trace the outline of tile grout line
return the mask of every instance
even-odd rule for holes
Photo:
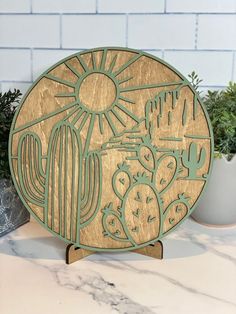
[[[31,77],[31,81],[33,81],[33,48],[31,48],[30,51],[30,63]]]
[[[232,63],[232,70],[231,77],[231,81],[234,81],[234,77],[235,65],[235,52],[233,52]]]
[[[195,40],[194,45],[195,50],[197,50],[198,42],[198,34],[199,20],[199,16],[200,15],[196,14],[195,27],[195,38],[194,42]]]
[[[17,83],[30,84],[34,81],[30,80],[32,81],[23,81],[19,80],[21,81],[15,80],[2,80],[1,82],[0,80],[0,84],[3,83],[3,84],[6,83]],[[200,85],[201,88],[221,88],[227,86],[225,85]]]
[[[225,15],[229,15],[236,16],[236,12],[213,13],[195,12],[128,12],[129,15],[152,15],[156,16],[161,15],[210,15],[220,16]],[[36,15],[59,15],[62,13],[58,12],[38,12],[26,13],[24,12],[20,13],[20,12],[16,13],[12,12],[0,12],[0,15],[5,15],[20,16],[27,15],[25,16]],[[75,15],[73,16],[82,15],[92,15],[96,16],[97,14],[98,13],[90,12],[70,12],[65,12],[67,13],[63,13],[63,15]],[[109,16],[118,15],[124,15],[128,13],[124,12],[114,12],[108,13],[98,12],[99,15],[111,15]]]
[[[126,14],[126,35],[125,33],[126,38],[125,39],[126,43],[126,47],[128,47],[128,34],[129,20],[129,16],[130,15]]]
[[[34,13],[33,12],[33,5],[32,1],[34,0],[30,0],[30,14]]]
[[[163,50],[167,52],[171,51],[176,52],[224,52],[236,52],[236,49],[196,49],[191,48],[187,49],[185,48],[181,48],[177,49],[175,48],[169,49],[171,48],[164,49],[166,48],[145,48],[140,47],[135,49],[139,49],[147,51],[161,51]],[[6,46],[2,47],[0,45],[0,51],[9,49],[10,50],[29,50],[32,48],[35,50],[52,50],[50,51],[56,50],[60,50],[60,48],[58,47],[34,47],[34,46],[30,48],[31,47],[10,47]],[[69,48],[65,47],[67,48],[63,48],[63,50],[74,50],[81,49],[79,50],[85,49],[83,50],[88,49],[88,47],[84,47],[74,48],[73,47]]]
[[[62,49],[62,14],[60,14],[59,26],[59,30],[60,42],[60,49]]]

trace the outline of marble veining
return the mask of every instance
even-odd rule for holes
[[[0,308],[2,313],[6,314],[25,313],[72,313],[119,313],[126,314],[143,313],[147,314],[158,313],[164,314],[171,313],[236,314],[236,227],[226,228],[210,228],[202,226],[189,219],[163,240],[164,248],[164,257],[162,261],[129,252],[123,253],[102,253],[91,255],[85,259],[71,265],[65,265],[64,258],[66,244],[51,235],[34,221],[5,236],[0,239]],[[14,296],[11,304],[7,301],[10,295]]]

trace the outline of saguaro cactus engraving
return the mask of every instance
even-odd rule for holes
[[[186,178],[188,179],[195,180],[199,178],[196,173],[198,169],[200,169],[203,165],[205,161],[206,157],[206,151],[204,147],[200,149],[199,155],[198,157],[197,148],[197,144],[193,142],[192,142],[189,147],[189,148],[188,152],[187,150],[183,151],[182,158],[182,162],[185,167],[188,168],[188,175]]]
[[[38,136],[34,132],[29,132],[21,136],[18,148],[18,167],[19,179],[23,194],[26,199],[39,207],[43,208],[45,224],[49,226],[52,230],[67,239],[78,243],[80,230],[91,222],[99,208],[101,195],[102,183],[101,177],[102,175],[100,154],[95,151],[90,152],[82,159],[82,146],[80,136],[76,128],[68,122],[62,120],[54,126],[49,140],[48,153],[45,173],[42,166],[42,151],[41,142]]]
[[[27,132],[22,135],[19,141],[18,150],[18,160],[17,165],[19,181],[24,197],[30,202],[38,206],[43,207],[45,206],[45,174],[43,170],[42,163],[42,150],[40,138],[36,134],[32,132]]]

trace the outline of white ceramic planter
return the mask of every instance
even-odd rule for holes
[[[227,225],[236,224],[236,155],[229,162],[224,156],[220,159],[214,159],[212,170],[212,174],[205,192],[198,204],[196,210],[192,213],[192,217],[197,221],[204,224],[215,225]]]

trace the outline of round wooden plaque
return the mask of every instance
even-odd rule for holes
[[[90,250],[117,251],[137,249],[159,240],[180,223],[191,213],[208,180],[211,167],[213,147],[213,139],[208,116],[196,92],[182,75],[160,59],[139,50],[117,48],[99,48],[78,53],[61,61],[42,74],[29,90],[19,106],[12,125],[9,148],[9,154],[12,176],[19,195],[27,208],[43,226],[65,241]]]

